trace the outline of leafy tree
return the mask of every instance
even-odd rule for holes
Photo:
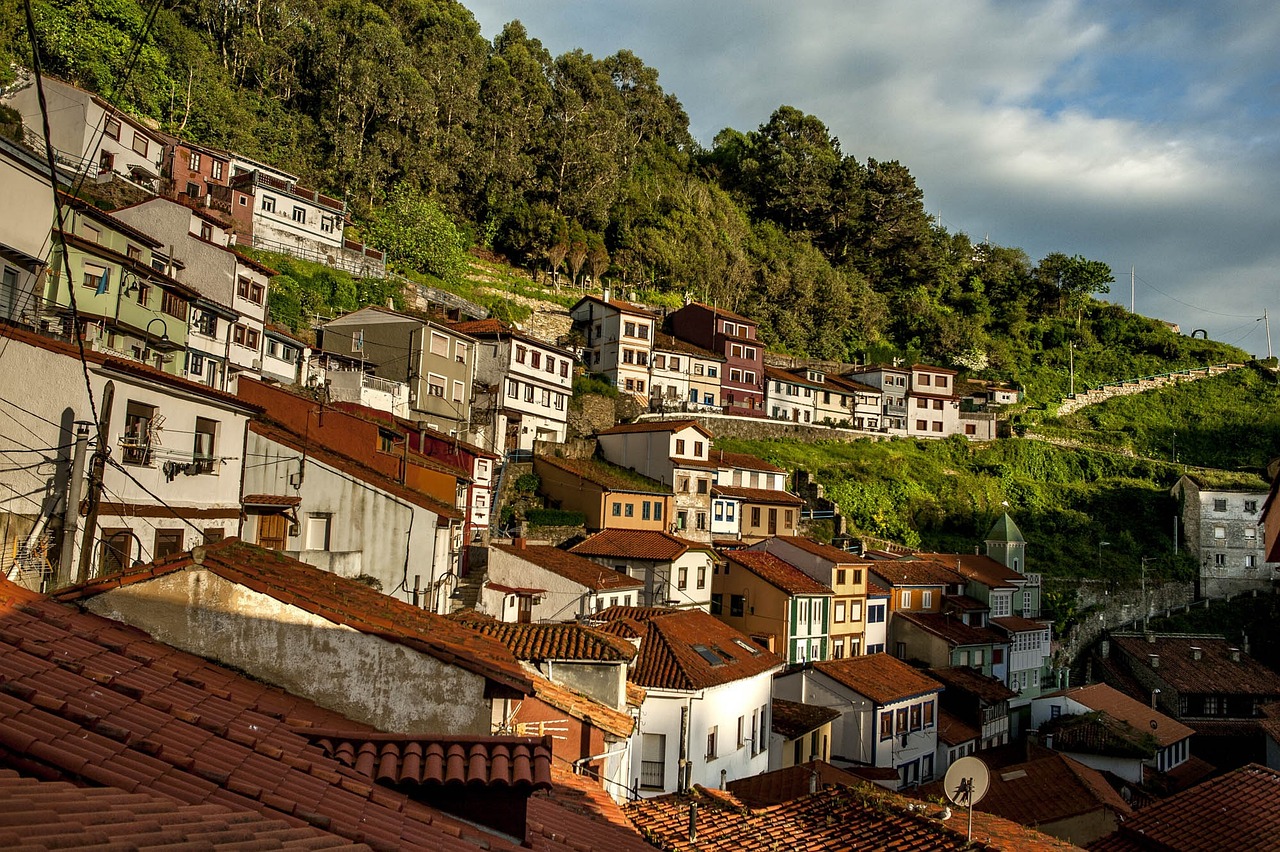
[[[435,202],[401,183],[394,188],[385,205],[378,209],[370,221],[369,238],[372,243],[385,251],[389,260],[415,270],[432,274],[448,283],[457,283],[467,265],[461,233]]]

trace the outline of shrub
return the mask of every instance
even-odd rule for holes
[[[569,526],[585,526],[586,517],[583,513],[556,509],[531,509],[526,512],[526,522],[532,527]]]

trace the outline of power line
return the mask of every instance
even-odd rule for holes
[[[1144,285],[1166,297],[1184,306],[1204,313],[1231,318],[1256,319],[1256,315],[1246,315],[1227,313],[1216,311],[1191,304],[1162,290],[1143,278],[1135,275],[1136,281],[1141,281]]]

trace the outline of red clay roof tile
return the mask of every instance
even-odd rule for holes
[[[797,506],[804,504],[804,500],[788,491],[780,490],[722,485],[712,485],[712,494],[734,498],[749,503],[754,503]]]
[[[725,551],[721,554],[726,560],[742,567],[789,595],[833,595],[832,589],[813,579],[799,569],[769,552],[749,550]]]
[[[571,548],[570,552],[586,557],[618,557],[668,562],[678,558],[692,547],[705,549],[708,545],[701,545],[661,531],[607,529],[593,535]]]
[[[943,690],[943,685],[893,656],[882,653],[812,663],[813,669],[881,705]]]
[[[523,560],[594,591],[637,588],[644,585],[643,581],[556,547],[545,545],[524,545],[492,543],[489,547]]]
[[[517,659],[535,662],[550,660],[567,660],[628,663],[636,656],[636,649],[630,642],[587,626],[574,623],[519,624],[480,618],[470,619],[462,617],[454,619],[471,629],[493,638],[507,646]]]

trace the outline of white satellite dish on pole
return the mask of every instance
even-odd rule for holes
[[[972,816],[973,806],[983,798],[989,789],[990,778],[988,769],[983,761],[977,757],[967,756],[955,761],[949,768],[944,777],[944,793],[950,801],[960,807],[967,808],[969,812],[968,829],[968,840],[972,840]]]

